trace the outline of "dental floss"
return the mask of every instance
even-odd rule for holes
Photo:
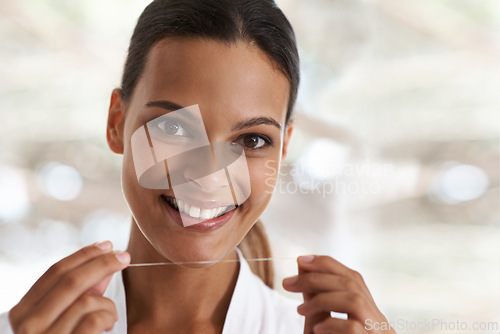
[[[229,260],[209,261],[202,261],[180,262],[170,262],[148,263],[138,263],[130,264],[129,267],[141,267],[149,266],[172,265],[195,264],[214,264],[224,262],[228,263],[233,262],[240,262],[240,259],[227,259]],[[248,262],[253,262],[281,260],[294,260],[297,258],[254,258],[252,259],[244,259]]]

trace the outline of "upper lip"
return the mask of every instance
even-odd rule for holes
[[[175,199],[180,200],[190,205],[190,206],[194,206],[197,207],[201,209],[211,209],[218,208],[222,207],[235,206],[235,203],[222,202],[215,200],[207,200],[195,199],[191,198],[187,199],[163,194],[162,196]]]

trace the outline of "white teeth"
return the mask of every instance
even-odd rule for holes
[[[200,218],[200,213],[201,209],[197,207],[191,206],[189,213],[190,216],[194,218]]]
[[[177,201],[179,211],[184,211],[182,212],[186,211],[184,210],[186,203],[179,199]]]
[[[179,199],[169,199],[169,202],[183,214],[188,215],[191,217],[204,220],[208,220],[214,218],[218,216],[228,208],[226,207],[221,207],[209,209],[202,209],[198,207],[192,206],[185,202]]]
[[[212,209],[202,209],[200,213],[200,218],[203,219],[209,219],[213,216],[212,213]]]

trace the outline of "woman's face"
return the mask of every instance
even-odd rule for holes
[[[219,42],[200,39],[168,38],[151,49],[145,69],[127,103],[123,103],[118,90],[113,95],[108,123],[108,140],[114,152],[123,153],[122,188],[137,227],[132,229],[132,241],[139,238],[149,241],[141,243],[151,248],[147,261],[206,261],[222,259],[237,246],[260,216],[270,200],[276,181],[281,160],[285,153],[291,129],[284,127],[289,94],[289,81],[256,46],[243,41],[228,45]],[[140,146],[131,144],[134,133],[142,130],[147,123],[167,114],[174,115],[177,108],[198,105],[202,124],[188,114],[182,114],[171,122],[152,122],[147,125],[149,139],[156,135],[166,139],[162,150],[176,150],[173,143],[185,143],[198,135],[208,140],[213,148],[215,143],[228,143],[227,147],[243,148],[244,155],[237,169],[231,171],[232,185],[229,184],[225,169],[200,177],[200,167],[209,166],[217,154],[177,156],[177,162],[167,163],[163,169],[170,179],[182,177],[185,181],[182,187],[168,186],[163,189],[151,189],[138,181],[137,164],[147,150],[140,152]],[[244,201],[233,203],[239,192]],[[194,127],[198,129],[196,134],[190,133]],[[229,204],[238,204],[236,208]]]

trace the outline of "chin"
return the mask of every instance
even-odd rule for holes
[[[219,247],[212,247],[208,245],[198,244],[195,241],[189,249],[185,249],[183,245],[174,249],[167,246],[159,250],[160,252],[166,260],[185,268],[196,269],[202,269],[210,267],[218,263],[229,255],[236,247],[229,247],[226,249],[222,249]]]

